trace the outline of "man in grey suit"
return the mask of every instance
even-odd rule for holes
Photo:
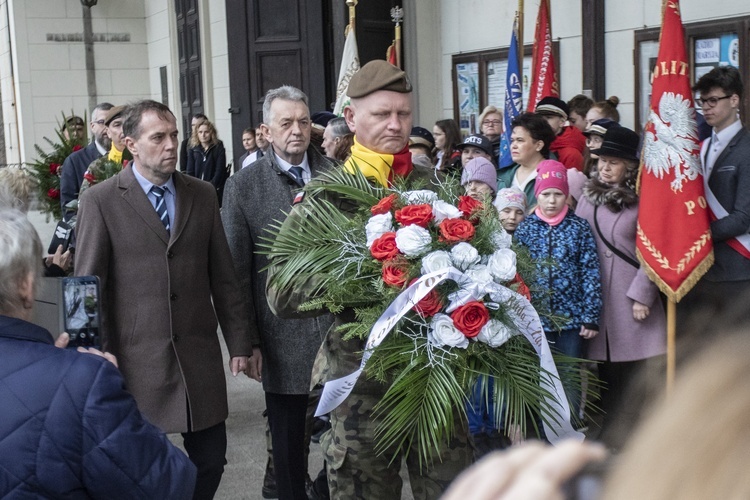
[[[738,69],[730,66],[715,68],[701,77],[692,88],[701,95],[697,101],[701,106],[705,120],[712,128],[711,138],[705,140],[701,149],[701,161],[703,170],[706,198],[712,215],[711,230],[714,246],[715,263],[687,297],[687,306],[696,309],[705,308],[707,313],[714,314],[728,311],[750,293],[750,208],[750,133],[743,125],[739,117],[739,108],[742,104],[743,84]]]
[[[242,169],[228,180],[225,189],[222,217],[244,299],[249,321],[254,321],[260,334],[263,357],[262,377],[272,438],[276,482],[280,499],[305,499],[306,464],[304,448],[305,423],[314,357],[332,321],[330,316],[306,319],[280,319],[273,315],[267,304],[265,290],[267,257],[255,252],[266,228],[275,221],[282,220],[291,208],[296,192],[312,177],[332,166],[310,143],[311,121],[306,95],[295,87],[283,86],[267,92],[263,107],[263,133],[271,145],[267,154],[254,163],[253,167]]]
[[[211,499],[218,488],[226,461],[226,419],[228,415],[227,394],[220,343],[217,334],[217,318],[229,352],[231,372],[235,375],[246,369],[254,338],[247,322],[253,317],[244,310],[219,212],[215,190],[209,183],[176,173],[178,146],[176,118],[162,103],[146,100],[128,106],[123,113],[123,135],[134,160],[117,175],[86,190],[81,197],[77,228],[78,238],[75,266],[77,275],[97,275],[101,282],[102,326],[103,348],[116,355],[129,390],[148,419],[166,432],[181,432],[187,454],[199,469],[194,499]]]

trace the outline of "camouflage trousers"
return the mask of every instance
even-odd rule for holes
[[[361,395],[355,391],[330,415],[332,428],[322,436],[321,445],[327,465],[328,482],[331,500],[370,499],[401,499],[402,480],[399,474],[403,457],[398,457],[391,463],[394,451],[387,451],[379,456],[375,452],[374,434],[379,421],[373,417],[373,408],[379,400],[379,396]],[[414,500],[438,499],[455,477],[472,463],[473,453],[468,440],[468,430],[464,424],[457,424],[455,437],[440,450],[442,461],[438,460],[421,470],[416,449],[407,455],[406,460]]]

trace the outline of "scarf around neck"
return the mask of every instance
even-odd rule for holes
[[[353,145],[351,149],[351,155],[344,164],[344,168],[348,173],[353,173],[357,170],[361,171],[364,176],[369,179],[384,187],[388,187],[392,183],[394,174],[405,178],[412,170],[412,166],[411,155],[407,145],[399,152],[395,154],[383,154],[377,153],[361,145],[355,136]]]
[[[107,157],[108,159],[109,160],[118,163],[122,163],[123,161],[123,152],[118,150],[113,143]]]
[[[553,227],[559,225],[568,213],[569,207],[566,203],[563,209],[560,213],[553,217],[549,217],[543,214],[542,210],[538,205],[535,210],[535,214],[543,221]]]

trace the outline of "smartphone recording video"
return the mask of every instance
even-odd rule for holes
[[[63,293],[63,320],[64,328],[71,338],[67,348],[87,347],[101,348],[100,335],[100,317],[99,284],[97,276],[83,276],[79,277],[70,277],[62,279]]]

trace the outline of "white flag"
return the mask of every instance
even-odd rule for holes
[[[338,116],[342,116],[344,107],[349,104],[349,98],[347,95],[347,91],[351,77],[360,67],[358,55],[358,50],[354,30],[350,29],[345,42],[340,69],[336,94],[336,101],[333,112]]]

